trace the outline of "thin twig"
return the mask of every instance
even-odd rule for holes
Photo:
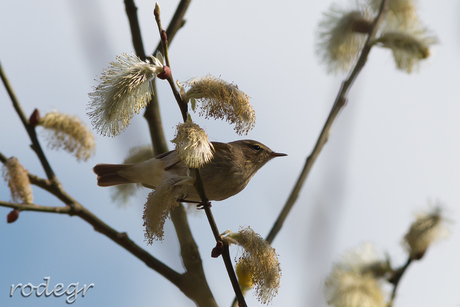
[[[187,121],[188,105],[183,100],[178,90],[177,89],[171,72],[170,76],[167,79],[168,82],[178,105],[180,109],[182,116],[184,122]],[[170,67],[169,55],[168,48],[168,39],[166,33],[162,27],[161,21],[161,17],[159,12],[155,12],[155,18],[158,28],[161,39],[161,43],[163,54],[165,58],[166,62],[166,66]]]
[[[243,294],[239,285],[238,280],[235,274],[229,274],[234,291],[235,292],[239,307],[246,307],[247,305],[245,301],[244,294]],[[223,247],[223,251],[222,255],[227,269],[227,271],[234,271],[232,262],[230,256],[229,250],[229,246],[226,242]]]
[[[173,40],[173,39],[178,31],[185,23],[184,17],[189,5],[190,5],[191,1],[192,0],[182,0],[179,4],[166,30],[166,34],[170,45]],[[157,51],[161,50],[161,44],[162,46],[161,40],[152,54],[154,55]]]
[[[372,47],[372,41],[376,34],[379,25],[386,10],[386,4],[389,0],[383,0],[377,16],[371,26],[366,42],[356,63],[353,69],[346,80],[342,84],[334,103],[329,115],[324,125],[313,150],[306,160],[306,161],[297,181],[292,190],[289,197],[266,239],[271,244],[280,230],[284,222],[297,199],[308,175],[313,165],[327,141],[330,131],[331,126],[339,113],[347,101],[347,96],[350,89],[366,62],[370,51]]]
[[[171,219],[176,230],[176,234],[180,243],[181,257],[186,271],[183,275],[181,291],[199,305],[208,306],[215,306],[215,302],[206,280],[200,256],[197,245],[192,235],[187,219],[183,205],[181,203],[171,214]],[[154,94],[145,111],[144,116],[148,123],[154,152],[157,155],[162,153],[168,151],[160,115],[158,97],[156,89],[156,80],[153,81]],[[133,45],[137,54],[145,59],[145,53],[142,41],[137,15],[137,10],[133,0],[126,0],[125,3],[132,34]],[[183,16],[188,7],[183,5],[183,0],[176,9],[175,15]],[[179,27],[175,26],[176,20],[172,20],[169,26],[175,29],[171,36],[174,36]]]
[[[32,148],[36,153],[43,167],[48,179],[57,184],[57,180],[55,175],[48,161],[47,160],[39,142],[34,128],[29,123],[29,121],[24,112],[3,69],[3,68],[0,62],[0,76],[4,85],[4,86],[8,93],[12,103],[23,125],[27,132],[32,143]]]
[[[133,0],[124,0],[125,8],[128,19],[130,26],[131,33],[133,45],[137,55],[143,60],[147,59],[145,54],[142,37],[137,13],[137,8]]]
[[[160,115],[159,103],[158,98],[156,87],[156,78],[152,82],[153,90],[155,94],[152,98],[147,107],[144,113],[144,117],[148,123],[152,145],[155,156],[168,151],[169,150],[166,141],[162,123],[162,119]]]
[[[144,115],[149,125],[151,136],[154,152],[157,155],[162,153],[168,151],[163,129],[159,108],[158,96],[156,94],[156,79],[153,80],[154,92],[155,94],[146,109]],[[184,18],[186,12],[192,0],[181,0],[177,7],[175,12],[167,28],[166,34],[170,45],[178,31],[185,23]],[[141,50],[140,46],[142,46],[141,42],[135,41],[142,38],[134,33],[133,36],[133,44],[137,54],[145,54],[143,46]],[[161,39],[152,55],[154,55],[163,48],[162,47]],[[138,25],[135,27],[130,27],[137,32],[141,32],[136,30],[140,27]],[[135,21],[130,19],[130,24]],[[184,113],[181,107],[181,113],[184,114]],[[129,14],[127,18],[131,18]],[[128,1],[133,2],[133,0]]]
[[[212,213],[210,204],[205,192],[199,169],[195,169],[195,178],[196,180],[195,187],[201,199],[201,205],[204,209],[209,223],[218,247],[223,244],[223,250],[227,249],[227,253],[223,253],[222,256],[224,262],[236,296],[238,298],[239,306],[243,307],[247,306],[240,288],[238,282],[228,251],[228,244],[222,242],[218,228]],[[187,121],[188,108],[188,104],[184,102],[179,92],[176,87],[172,74],[167,78],[182,115],[184,123]],[[165,57],[167,66],[170,67],[168,48],[168,40],[166,33],[162,27],[160,12],[155,10],[155,18],[158,26],[159,34],[161,38],[163,53]]]
[[[389,282],[393,284],[393,289],[392,291],[390,300],[388,304],[388,307],[392,307],[393,305],[399,283],[402,277],[411,263],[412,263],[412,258],[409,256],[406,262],[402,267],[395,271],[395,273],[389,280]]]
[[[217,242],[222,241],[221,238],[219,230],[213,217],[209,200],[206,195],[203,183],[199,169],[194,169],[195,173],[196,180],[196,184],[195,187],[201,199],[201,203],[200,203],[203,207],[207,216],[209,222],[214,236],[216,241]]]
[[[151,100],[147,106],[144,113],[144,118],[148,121],[152,144],[155,156],[168,151],[160,114],[158,98],[156,87],[156,79],[152,80],[153,92],[154,94]],[[133,45],[135,52],[141,59],[146,60],[146,58],[137,12],[137,8],[133,0],[125,0],[125,8],[129,22],[131,31]]]
[[[62,207],[51,207],[28,204],[17,204],[0,201],[0,206],[15,208],[24,211],[36,211],[52,213],[58,213],[78,216],[93,226],[95,230],[105,235],[142,261],[149,267],[155,270],[178,287],[185,293],[190,291],[184,288],[188,286],[184,282],[185,279],[190,278],[188,274],[181,275],[159,261],[137,245],[124,233],[120,233],[116,231],[103,222],[88,210],[68,195],[61,187],[42,151],[34,130],[30,125],[5,75],[1,66],[0,67],[1,77],[16,110],[30,136],[35,150],[47,174],[48,180],[29,174],[30,181],[48,191],[63,201],[68,206]],[[127,15],[134,16],[136,20],[130,18],[130,22],[133,32],[137,32],[133,41],[139,50],[143,50],[142,42],[138,25],[136,12],[136,8],[133,1],[124,1],[127,6]],[[215,306],[215,302],[211,295],[202,300],[205,306]],[[6,157],[0,153],[0,161],[6,162]],[[137,52],[140,56],[145,58],[144,53]],[[189,296],[196,301],[200,301]]]
[[[157,259],[130,239],[127,234],[118,232],[105,223],[87,209],[78,203],[77,202],[74,211],[75,214],[93,226],[96,231],[106,236],[116,243],[124,248],[144,263],[150,268],[156,271],[172,283],[181,289],[182,283],[181,275]]]
[[[214,218],[212,213],[210,204],[205,192],[199,169],[195,169],[196,183],[196,187],[202,201],[201,204],[205,212],[217,244],[215,248],[219,250],[222,249],[222,257],[233,288],[235,293],[238,304],[241,307],[247,306],[245,301],[244,296],[239,285],[237,277],[235,273],[229,251],[229,247],[228,243],[222,241],[221,236]]]
[[[167,80],[170,85],[171,89],[176,100],[180,109],[184,123],[185,122],[187,121],[188,108],[188,104],[183,101],[181,96],[175,85],[174,80],[171,73],[171,75]]]
[[[162,51],[163,49],[163,54],[165,58],[165,65],[169,67],[170,67],[169,53],[168,50],[168,39],[167,34],[164,30],[162,26],[160,10],[159,11],[159,6],[156,6],[154,12],[154,16],[158,27],[160,39],[161,47]]]
[[[5,156],[0,152],[0,163],[1,161],[4,165],[6,163],[8,158]]]
[[[43,206],[35,204],[24,204],[8,202],[0,200],[0,206],[8,208],[17,209],[21,211],[32,211],[39,212],[54,213],[70,215],[70,210],[71,212],[72,208],[68,206],[55,207],[51,206]]]
[[[179,240],[182,260],[186,271],[183,275],[182,287],[179,287],[183,293],[193,300],[200,306],[215,306],[216,304],[208,285],[205,277],[200,255],[195,241],[191,233],[184,207],[181,205],[171,212],[171,219],[175,227],[177,236]],[[156,80],[153,81],[154,94],[145,111],[144,116],[148,123],[154,152],[157,155],[162,153],[168,151],[163,129],[156,89]],[[183,24],[183,18],[191,0],[183,1],[179,3],[173,18],[169,24],[167,34],[162,36],[161,26],[159,27],[161,40],[154,54],[162,48],[167,50],[167,41],[165,46],[165,41],[169,35],[170,42]],[[132,33],[132,39],[136,54],[145,56],[145,52],[143,46],[136,12],[137,10],[133,0],[125,0],[126,9]],[[187,104],[181,104],[180,95],[175,88],[175,86],[172,86],[173,92],[179,104],[184,121],[186,119],[187,109]],[[169,67],[169,60],[168,53],[164,51],[167,63]],[[167,81],[173,81],[172,77]]]

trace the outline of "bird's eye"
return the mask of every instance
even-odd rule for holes
[[[262,148],[258,145],[253,145],[252,148],[257,151],[258,151]]]

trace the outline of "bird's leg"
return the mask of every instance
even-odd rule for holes
[[[183,199],[179,199],[176,201],[181,202],[189,203],[193,204],[197,204],[197,208],[200,209],[210,208],[212,207],[211,202],[208,201],[206,204],[204,204],[200,201],[196,201]]]
[[[205,202],[207,203],[199,202],[199,204],[197,206],[198,209],[204,209],[211,208],[212,206],[210,201]]]

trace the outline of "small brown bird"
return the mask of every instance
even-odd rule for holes
[[[250,140],[241,140],[228,143],[212,142],[215,152],[211,161],[200,168],[200,172],[206,194],[209,200],[223,200],[237,194],[244,189],[250,180],[258,170],[274,157],[285,156],[287,154],[274,152],[266,146],[256,141]],[[190,180],[184,180],[184,178],[194,178],[194,171],[187,175],[188,168],[178,157],[176,151],[173,150],[141,163],[133,164],[97,164],[93,169],[97,175],[98,185],[103,187],[131,183],[140,183],[146,187],[154,189],[170,179],[183,187],[177,197],[180,201],[200,202],[199,196]]]

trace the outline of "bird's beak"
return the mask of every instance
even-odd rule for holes
[[[288,155],[284,153],[280,153],[272,152],[269,154],[273,157],[277,157],[286,156]]]

